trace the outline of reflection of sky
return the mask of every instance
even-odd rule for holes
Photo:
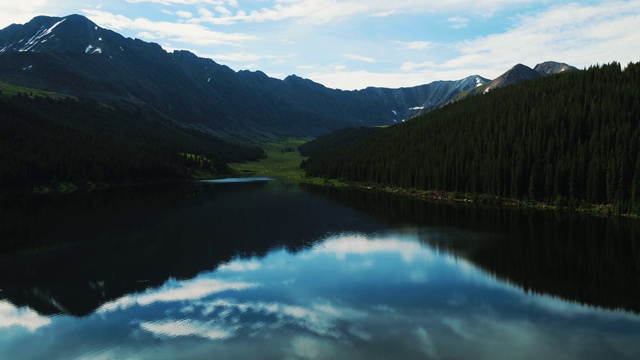
[[[161,287],[126,296],[102,306],[93,315],[80,319],[61,316],[51,318],[43,317],[28,309],[19,309],[6,302],[0,302],[0,358],[155,358],[234,358],[312,359],[317,358],[389,358],[455,358],[494,359],[530,358],[568,359],[577,358],[639,358],[640,319],[634,315],[589,308],[550,297],[526,294],[479,271],[466,261],[438,252],[418,241],[418,233],[406,232],[371,235],[354,234],[333,235],[309,249],[293,254],[283,250],[272,251],[263,258],[235,259],[213,271],[189,280],[170,280]]]
[[[20,327],[33,332],[42,327],[49,325],[51,321],[49,318],[41,316],[32,310],[27,308],[18,309],[10,303],[6,301],[0,301],[0,328]]]

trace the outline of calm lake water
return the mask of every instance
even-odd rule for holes
[[[640,359],[640,232],[637,220],[596,218],[537,211],[434,204],[379,193],[306,187],[287,182],[258,179],[249,183],[237,180],[115,189],[92,193],[13,199],[2,202],[0,225],[0,359],[616,359]]]

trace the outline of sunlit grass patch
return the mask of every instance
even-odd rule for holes
[[[304,172],[300,167],[301,162],[305,159],[298,151],[298,146],[312,139],[309,138],[292,138],[275,142],[260,143],[259,145],[268,153],[266,158],[255,162],[235,163],[229,164],[230,168],[240,176],[250,176],[269,177],[281,179],[288,179],[303,183],[330,186],[345,186],[337,180],[329,180],[321,178],[307,177]]]
[[[33,97],[39,96],[42,97],[47,97],[55,99],[78,99],[75,97],[70,95],[44,90],[15,85],[0,81],[0,93],[6,96],[14,96],[20,94],[24,94]]]

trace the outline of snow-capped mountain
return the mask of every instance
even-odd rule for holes
[[[261,72],[235,71],[210,59],[200,58],[187,51],[166,52],[159,45],[125,37],[113,31],[102,28],[83,16],[71,15],[63,18],[40,16],[23,25],[14,24],[0,31],[0,79],[18,85],[55,91],[102,102],[143,108],[160,113],[168,119],[182,126],[192,127],[218,134],[317,135],[343,127],[385,125],[397,123],[445,104],[460,94],[482,88],[489,80],[476,75],[455,81],[439,81],[415,87],[395,89],[371,88],[355,91],[345,91],[327,88],[320,84],[292,75],[283,80],[271,78]]]
[[[507,71],[495,79],[478,86],[468,91],[460,93],[454,96],[451,101],[457,101],[474,96],[487,93],[495,89],[544,76],[548,76],[578,70],[578,69],[567,64],[549,61],[535,65],[534,69],[522,64],[517,64]]]
[[[101,28],[78,15],[72,15],[61,19],[41,16],[24,25],[12,25],[3,30],[1,41],[0,53],[13,52],[25,52],[70,51],[74,52],[83,51],[89,54],[102,53],[104,45],[109,43],[104,39],[113,37],[115,33]]]

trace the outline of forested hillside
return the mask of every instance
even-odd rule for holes
[[[221,174],[230,172],[225,163],[233,161],[255,160],[264,156],[263,150],[257,147],[233,144],[196,131],[173,127],[160,116],[139,110],[125,110],[102,106],[94,101],[58,100],[50,98],[20,95],[12,97],[0,96],[0,188],[27,188],[34,185],[44,185],[62,182],[102,182],[189,178],[194,174]]]
[[[299,146],[298,149],[302,156],[307,157],[312,157],[332,149],[360,139],[378,132],[383,129],[380,127],[357,127],[353,128],[347,128],[338,130],[328,134],[326,134],[317,138],[312,141],[307,142]]]
[[[575,72],[537,79],[495,90],[485,95],[458,102],[360,140],[310,158],[306,166],[307,175],[344,179],[349,181],[375,183],[387,186],[472,193],[579,206],[585,204],[613,204],[619,212],[640,212],[640,63],[630,64],[623,70],[618,62]]]

